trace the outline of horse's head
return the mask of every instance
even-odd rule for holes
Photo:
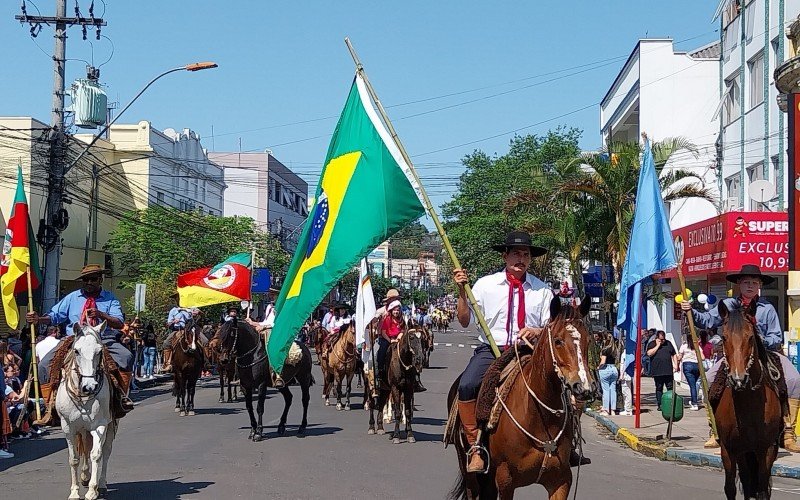
[[[757,334],[755,325],[756,301],[752,301],[745,309],[738,300],[729,299],[719,302],[718,311],[723,321],[723,352],[729,369],[728,380],[728,385],[737,391],[745,388],[750,381],[750,369],[759,354],[757,350]]]
[[[100,378],[100,366],[102,359],[102,353],[103,345],[100,336],[106,326],[106,322],[104,321],[97,326],[85,325],[81,326],[75,325],[74,327],[75,339],[73,345],[73,353],[76,372],[79,378],[78,388],[82,395],[88,395],[95,394],[99,390]]]
[[[239,328],[242,323],[235,318],[234,318],[229,321],[226,321],[221,324],[218,330],[217,336],[218,340],[218,349],[221,359],[229,359],[233,357]]]
[[[583,401],[592,400],[597,391],[597,384],[592,375],[588,365],[587,357],[589,336],[588,330],[583,318],[588,314],[591,303],[588,298],[582,301],[578,308],[568,305],[562,305],[560,297],[554,297],[550,306],[550,321],[547,325],[539,342],[548,342],[556,371],[565,386],[569,388],[576,400]]]
[[[423,356],[422,337],[423,333],[422,328],[411,323],[409,323],[402,341],[406,346],[412,357],[412,363],[418,374],[423,369]]]

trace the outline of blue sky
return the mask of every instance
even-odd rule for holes
[[[194,129],[210,151],[238,150],[240,138],[243,151],[268,149],[315,186],[333,128],[350,86],[355,69],[342,39],[349,35],[436,205],[448,199],[461,172],[460,159],[475,149],[503,154],[514,131],[533,124],[519,133],[542,133],[561,124],[583,128],[582,148],[599,147],[599,102],[639,38],[672,37],[684,51],[718,39],[717,24],[710,20],[717,3],[692,0],[650,1],[510,2],[463,1],[339,2],[206,1],[176,2],[105,0],[108,25],[101,32],[112,40],[115,53],[100,70],[110,98],[123,106],[150,78],[167,69],[196,61],[215,60],[220,68],[196,73],[175,73],[160,80],[121,118],[121,122],[151,121],[156,128]],[[48,122],[52,81],[52,29],[45,26],[35,43],[13,16],[19,13],[19,2],[3,2],[0,8],[0,39],[5,61],[0,67],[1,115],[26,115]],[[100,65],[111,56],[111,43],[107,39],[82,41],[80,28],[70,29],[67,58],[88,60]],[[53,1],[27,2],[29,14],[53,15]],[[85,62],[72,59],[67,66],[67,82],[84,76]],[[91,1],[78,0],[85,16]],[[98,0],[94,13],[103,14],[103,4]],[[68,15],[73,13],[74,0],[68,0]]]

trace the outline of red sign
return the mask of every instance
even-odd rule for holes
[[[683,246],[683,272],[685,276],[694,276],[738,271],[743,264],[756,264],[766,273],[786,273],[788,269],[788,214],[784,212],[728,212],[717,217],[674,230],[673,233],[678,247]]]

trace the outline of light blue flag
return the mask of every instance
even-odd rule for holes
[[[639,335],[638,324],[642,298],[642,281],[653,275],[676,266],[676,259],[670,226],[664,208],[664,204],[649,141],[646,138],[638,183],[635,205],[633,225],[621,279],[617,326],[627,332],[625,370],[635,361],[637,339]]]

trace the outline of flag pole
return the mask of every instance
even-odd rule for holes
[[[248,305],[246,312],[246,318],[250,318],[251,308],[252,308],[253,296],[252,290],[253,282],[253,278],[255,267],[255,247],[251,251],[250,276],[249,296]],[[267,293],[269,294],[269,289]]]
[[[34,390],[35,400],[36,400],[35,407],[37,420],[41,420],[41,412],[39,402],[40,395],[38,373],[38,363],[36,357],[35,324],[30,323],[31,357]],[[32,286],[31,269],[30,265],[26,268],[26,273],[28,296],[28,311],[33,311],[33,303]],[[25,395],[26,399],[29,396]]]
[[[708,419],[714,438],[718,437],[716,422],[709,400],[708,384],[705,369],[702,362],[702,351],[695,329],[693,314],[685,314],[687,318],[689,327],[689,331],[692,338],[695,351],[698,362],[698,366],[703,392],[703,398],[706,409]],[[681,296],[685,292],[686,288],[682,268],[682,258],[676,269],[681,292]],[[673,400],[674,398],[674,390],[673,392]]]
[[[407,152],[399,138],[377,94],[372,86],[349,38],[345,36],[345,42],[356,66],[357,72],[363,79],[367,89],[405,162],[408,166],[420,190],[426,209],[432,220],[455,269],[460,269],[461,265],[455,253],[450,241],[426,192]],[[490,346],[495,357],[500,357],[500,352],[490,332],[489,328],[473,294],[470,286],[467,283],[464,287],[469,302],[477,320]]]
[[[641,345],[642,347],[641,310],[641,303],[637,304],[639,311],[637,320],[636,331],[637,339],[636,343],[635,364],[635,392],[634,427],[638,429],[640,426],[641,402],[641,390],[642,352]]]

